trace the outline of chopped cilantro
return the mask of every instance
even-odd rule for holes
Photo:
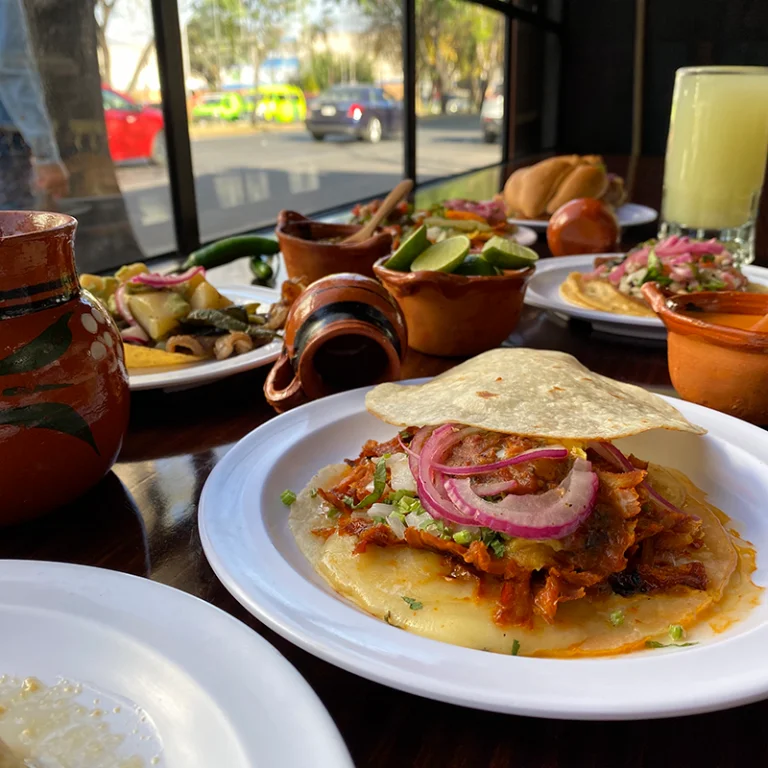
[[[413,491],[401,489],[393,492],[389,495],[385,501],[385,503],[392,504],[397,504],[402,498],[406,497],[411,498],[415,497],[415,492]]]
[[[423,604],[414,598],[406,596],[402,596],[403,601],[408,605],[410,609],[415,611],[423,608]]]
[[[474,537],[471,531],[467,530],[461,530],[453,534],[453,540],[457,543],[463,545],[467,545],[472,541]]]
[[[380,524],[386,524],[386,518],[382,516],[374,516],[372,519],[376,522]]]
[[[621,626],[624,622],[625,618],[623,609],[618,609],[610,613],[609,618],[610,623],[615,627]]]
[[[702,283],[702,288],[707,291],[718,290],[722,290],[726,288],[726,284],[722,281],[714,278],[712,278],[707,281]]]
[[[314,488],[310,490],[310,498],[316,498],[318,494],[318,492],[316,488]]]
[[[679,647],[687,647],[696,645],[699,643],[695,642],[673,643],[666,644],[656,641],[652,641],[648,640],[645,644],[647,648],[656,648]]]
[[[391,458],[392,454],[390,453],[384,453],[381,458],[382,458],[385,460]]]
[[[505,553],[505,539],[502,534],[489,528],[482,528],[480,534],[480,539],[491,551],[495,557],[502,558]]]
[[[414,513],[417,515],[421,515],[425,513],[425,510],[417,498],[406,496],[402,496],[397,503],[398,510],[404,514]]]
[[[374,486],[373,491],[366,496],[362,501],[355,505],[356,509],[363,507],[367,507],[378,501],[383,494],[386,483],[386,459],[380,459],[377,463],[374,471],[373,482]]]
[[[680,641],[684,635],[684,630],[682,626],[678,624],[670,625],[668,631],[669,637],[676,642]]]
[[[520,643],[518,639],[514,639],[512,644],[511,655],[516,656],[519,654],[520,647]]]
[[[411,436],[409,431],[408,430],[404,430],[399,433],[400,438],[403,440],[407,440]]]
[[[292,490],[286,490],[281,493],[280,498],[283,504],[287,506],[291,506],[296,500],[297,496]]]
[[[342,498],[342,499],[346,505],[350,507],[354,507],[355,505],[355,501],[353,497],[347,495],[343,497]]]
[[[340,514],[340,510],[334,507],[332,507],[328,510],[327,515],[327,517],[333,519],[339,516]]]

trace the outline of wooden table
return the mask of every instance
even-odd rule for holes
[[[768,764],[768,742],[762,730],[762,718],[768,716],[768,704],[757,704],[724,713],[670,720],[617,723],[562,722],[498,715],[430,701],[374,683],[341,670],[298,649],[253,618],[226,592],[206,561],[197,530],[197,504],[204,482],[215,464],[237,440],[275,415],[261,394],[265,370],[243,374],[201,389],[175,393],[141,392],[133,395],[131,427],[116,469],[80,501],[43,520],[2,531],[0,557],[46,559],[93,565],[153,578],[207,600],[248,624],[289,659],[317,692],[335,720],[358,768],[557,768],[589,766],[593,768],[685,768],[755,766]],[[665,348],[592,333],[587,324],[562,322],[529,307],[508,344],[569,351],[595,371],[627,381],[669,391]],[[403,378],[436,374],[455,363],[410,352],[404,366]],[[674,689],[659,689],[659,699],[675,698]],[[651,236],[653,232],[639,230],[636,240]]]

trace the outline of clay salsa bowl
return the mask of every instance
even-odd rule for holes
[[[375,274],[399,305],[406,319],[409,346],[420,352],[443,357],[470,356],[499,346],[516,327],[521,313],[527,283],[534,273],[535,267],[505,271],[499,276],[467,276],[431,271],[408,272],[391,270],[383,266],[383,257],[374,266]]]
[[[352,273],[373,277],[373,263],[391,252],[392,238],[388,232],[378,232],[361,243],[343,244],[336,242],[319,242],[324,240],[348,237],[361,229],[361,225],[349,225],[328,223],[311,220],[296,212],[284,210],[280,212],[275,232],[289,277],[306,277],[310,283],[331,274]]]
[[[668,367],[673,386],[684,399],[712,408],[760,425],[768,425],[768,333],[712,324],[696,318],[696,311],[734,314],[763,315],[768,313],[768,294],[729,291],[671,295],[663,291],[655,283],[647,283],[642,290],[645,298],[664,323],[668,331]]]

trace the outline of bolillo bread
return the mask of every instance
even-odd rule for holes
[[[565,203],[573,199],[585,197],[601,199],[612,205],[620,205],[625,199],[622,179],[606,172],[602,157],[594,155],[586,156],[566,155],[549,158],[534,165],[519,169],[510,176],[503,189],[502,196],[508,214],[531,219],[548,217]]]

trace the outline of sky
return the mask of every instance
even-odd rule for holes
[[[149,0],[117,0],[107,31],[107,37],[110,42],[118,43],[143,45],[153,32],[152,19]],[[348,31],[361,30],[364,26],[361,16],[354,11],[355,5],[354,0],[347,0],[347,2],[328,2],[328,0],[303,0],[306,7],[306,19],[311,22],[321,19],[325,5],[331,10],[330,15],[334,29]],[[179,14],[183,24],[190,17],[191,0],[179,0]],[[298,19],[286,29],[286,35],[293,38],[299,30],[300,23]]]

